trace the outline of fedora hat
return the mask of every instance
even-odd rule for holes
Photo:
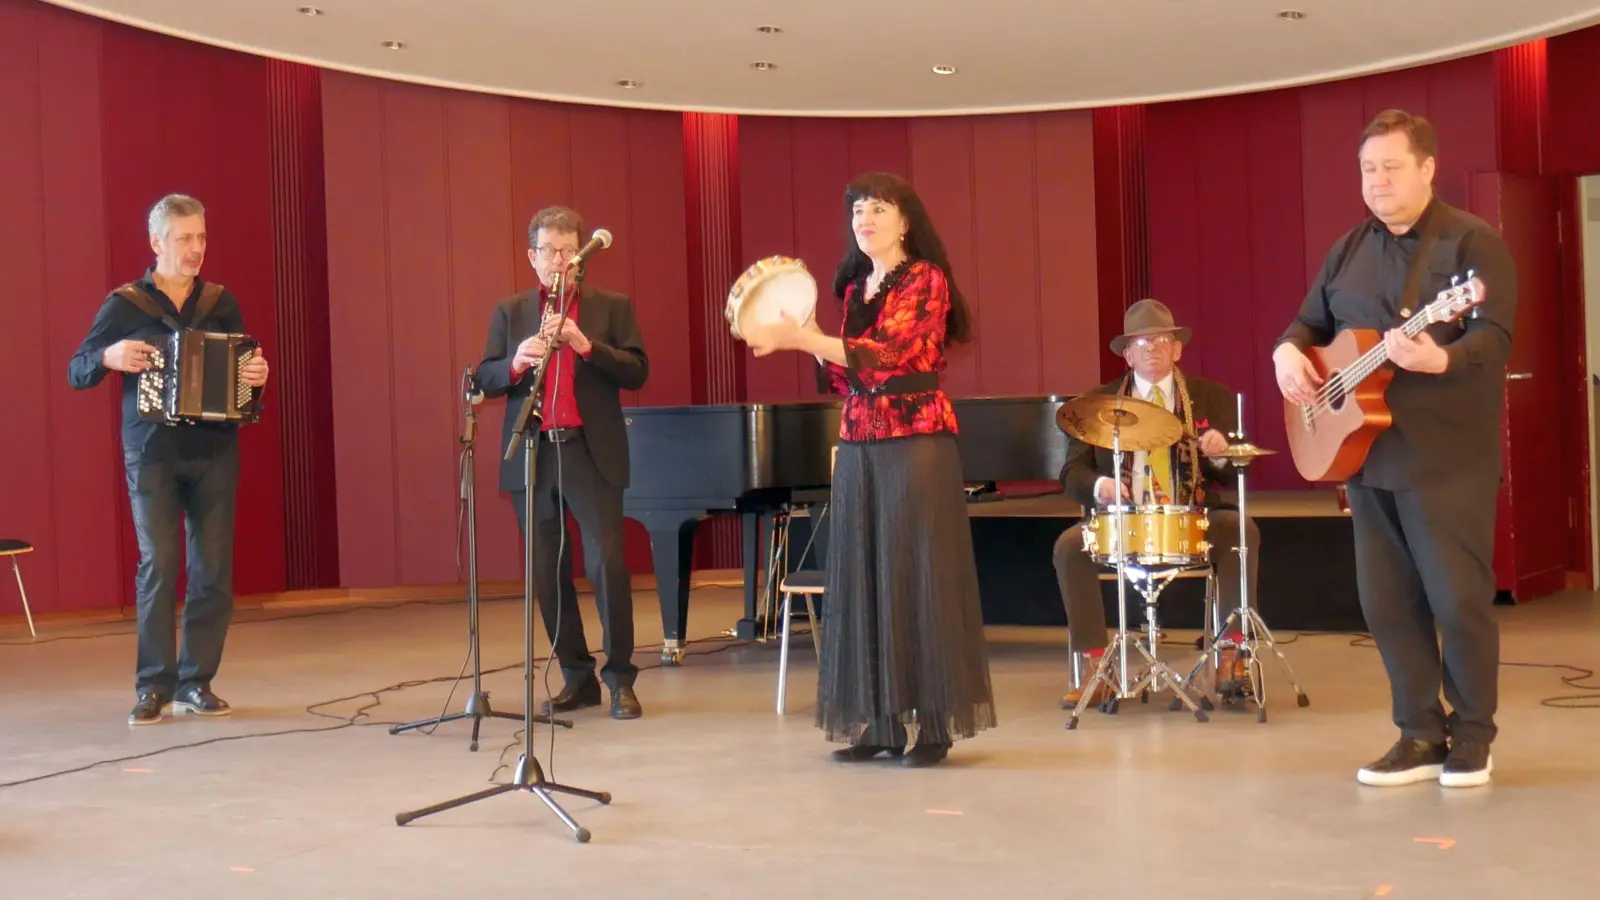
[[[1113,338],[1110,342],[1110,350],[1119,355],[1123,353],[1129,342],[1138,337],[1172,333],[1179,342],[1188,343],[1192,335],[1191,328],[1177,326],[1170,310],[1162,303],[1153,299],[1143,299],[1130,306],[1124,315],[1124,333]]]

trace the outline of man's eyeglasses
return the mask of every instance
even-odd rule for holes
[[[559,249],[547,245],[534,248],[541,259],[549,260],[558,257],[563,261],[569,261],[578,253],[578,248],[563,248]]]
[[[1172,335],[1166,334],[1155,335],[1155,336],[1135,338],[1129,342],[1130,346],[1141,351],[1149,352],[1153,350],[1170,348],[1176,341]]]

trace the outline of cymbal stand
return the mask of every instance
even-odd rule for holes
[[[1232,646],[1246,663],[1251,691],[1256,701],[1258,722],[1267,722],[1265,680],[1259,652],[1262,644],[1277,657],[1297,697],[1298,707],[1308,707],[1310,702],[1285,655],[1279,648],[1269,628],[1251,602],[1250,594],[1246,470],[1253,460],[1250,456],[1232,459],[1237,476],[1239,535],[1237,552],[1240,556],[1240,604],[1217,629],[1210,641],[1211,647],[1204,653],[1189,677],[1190,682],[1208,661],[1215,667],[1220,664],[1220,650]],[[1237,430],[1229,437],[1244,442],[1243,396],[1242,392],[1237,397]],[[1222,638],[1236,622],[1241,638],[1237,641]],[[1222,698],[1226,704],[1244,700],[1236,689]]]
[[[1109,702],[1105,712],[1115,713],[1118,700],[1133,696],[1145,689],[1160,690],[1164,681],[1201,722],[1209,721],[1207,715],[1189,695],[1177,673],[1154,655],[1157,639],[1154,625],[1150,630],[1150,645],[1148,649],[1129,633],[1127,619],[1128,556],[1130,551],[1124,517],[1126,504],[1121,502],[1120,492],[1123,454],[1120,437],[1120,423],[1113,421],[1112,426],[1113,466],[1116,501],[1112,510],[1116,538],[1110,551],[1116,555],[1118,632],[1102,656],[1095,673],[1083,688],[1081,695],[1066,724],[1067,731],[1075,729],[1084,710],[1099,684],[1112,684],[1108,671],[1114,657],[1118,659],[1117,697]],[[1135,685],[1129,685],[1129,646],[1145,658],[1148,668]],[[1149,580],[1149,573],[1137,566],[1132,568],[1140,580]],[[1153,602],[1153,595],[1145,594],[1148,602]]]
[[[595,800],[604,805],[611,802],[610,792],[597,792],[548,781],[534,753],[534,723],[550,719],[531,713],[534,706],[534,663],[535,595],[534,522],[536,457],[542,420],[537,407],[547,366],[540,367],[530,392],[521,407],[505,457],[513,458],[518,439],[524,443],[525,477],[524,591],[525,613],[525,657],[524,668],[525,704],[522,753],[508,782],[419,810],[396,814],[396,824],[402,826],[418,818],[512,791],[526,791],[534,794],[571,830],[579,843],[587,843],[591,836],[589,831],[577,823],[553,798],[552,793],[563,793]],[[558,275],[552,287],[551,295],[560,298],[562,323],[567,317],[567,301],[562,278]]]
[[[474,449],[476,429],[476,404],[482,401],[469,366],[463,377],[465,400],[465,423],[460,441],[463,446],[461,486],[466,518],[468,569],[468,619],[469,653],[473,670],[473,690],[466,703],[464,711],[391,727],[390,735],[467,718],[473,719],[469,745],[469,751],[478,751],[480,730],[483,718],[498,718],[521,721],[523,715],[494,711],[489,705],[489,694],[482,689],[479,618],[479,595],[474,468]]]

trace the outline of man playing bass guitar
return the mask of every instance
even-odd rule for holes
[[[1393,421],[1377,435],[1348,485],[1361,607],[1390,679],[1394,720],[1402,735],[1388,754],[1357,772],[1363,784],[1389,786],[1436,779],[1445,786],[1474,786],[1489,783],[1498,689],[1499,635],[1492,608],[1495,590],[1492,562],[1497,499],[1501,478],[1501,429],[1506,364],[1510,355],[1517,298],[1516,270],[1504,240],[1489,224],[1434,197],[1437,135],[1428,120],[1396,109],[1380,113],[1363,132],[1358,154],[1365,201],[1372,215],[1335,242],[1301,308],[1273,352],[1277,383],[1287,401],[1313,406],[1326,384],[1304,350],[1329,343],[1344,328],[1380,331],[1389,362],[1397,368],[1384,396]],[[1470,317],[1430,326],[1410,338],[1399,327],[1456,277],[1470,271],[1481,281],[1486,295]],[[1447,718],[1440,700],[1441,687],[1453,710]]]

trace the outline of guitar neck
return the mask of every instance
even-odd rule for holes
[[[1381,341],[1357,359],[1354,363],[1339,373],[1338,380],[1343,391],[1347,392],[1351,391],[1390,360],[1386,343]],[[1406,320],[1399,330],[1408,337],[1414,338],[1426,328],[1430,320],[1427,315],[1418,315]]]

